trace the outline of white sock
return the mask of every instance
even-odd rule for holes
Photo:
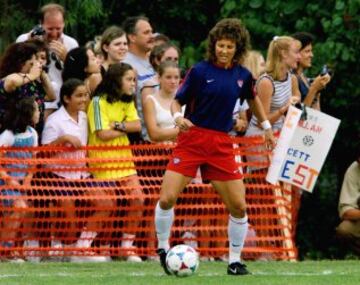
[[[158,241],[158,248],[162,248],[166,251],[168,251],[170,247],[169,242],[170,233],[174,218],[174,208],[172,208],[168,210],[164,210],[160,208],[159,202],[158,202],[155,209],[155,223],[156,233]]]
[[[97,235],[97,233],[95,232],[87,231],[83,231],[81,234],[79,239],[76,243],[76,247],[79,248],[90,248],[91,245],[93,241]]]
[[[135,240],[136,235],[132,234],[123,233],[122,238],[123,236],[123,239],[121,243],[121,247],[125,248],[129,248],[133,246],[134,238]]]
[[[248,226],[248,217],[246,216],[242,218],[234,218],[233,216],[229,215],[228,231],[229,245],[229,264],[236,262],[240,262],[240,256],[242,248],[243,248],[247,232]]]

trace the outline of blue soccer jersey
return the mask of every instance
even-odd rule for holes
[[[185,116],[194,124],[200,127],[225,132],[229,132],[233,126],[232,114],[237,100],[239,97],[242,103],[245,99],[254,99],[254,81],[251,73],[240,65],[236,65],[231,68],[227,69],[217,66],[207,61],[202,61],[191,68],[179,89],[176,95],[176,100],[182,105],[187,104]]]

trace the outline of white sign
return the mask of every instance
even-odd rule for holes
[[[295,185],[307,191],[312,192],[317,179],[332,143],[340,123],[340,120],[310,108],[306,108],[307,116],[307,120],[300,120],[301,111],[294,107],[290,107],[282,130],[278,141],[266,179],[270,184],[275,184],[278,180]]]

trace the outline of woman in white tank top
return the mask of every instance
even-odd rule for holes
[[[154,94],[147,96],[144,102],[143,110],[145,123],[150,141],[155,142],[174,141],[179,133],[178,127],[175,127],[175,123],[170,111],[170,106],[180,82],[180,70],[177,64],[172,61],[165,61],[159,65],[159,79],[160,87],[159,91]]]

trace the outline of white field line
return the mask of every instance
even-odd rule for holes
[[[256,275],[263,276],[316,276],[339,275],[346,275],[349,273],[343,272],[334,272],[330,270],[323,270],[325,271],[317,272],[266,272],[258,271],[252,272],[252,276],[258,276]],[[27,273],[25,274],[0,274],[0,279],[14,278],[35,276],[40,277],[52,277],[56,276],[61,277],[68,277],[83,276],[88,274],[80,272],[78,273],[71,273],[57,272],[59,273],[46,274],[48,273],[32,274]],[[154,273],[130,272],[125,272],[127,273],[110,274],[114,276],[127,276],[142,277],[151,276],[155,277],[162,276],[166,276],[162,273]],[[208,272],[210,273],[199,273],[195,275],[202,277],[222,276],[226,276],[225,273],[214,273]],[[94,278],[109,277],[109,274],[89,274],[88,277],[90,278]]]

